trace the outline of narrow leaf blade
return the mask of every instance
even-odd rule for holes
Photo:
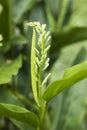
[[[87,78],[87,61],[86,61],[82,63],[74,66],[66,70],[62,79],[60,80],[55,81],[48,86],[44,93],[42,97],[47,101],[48,101],[58,94],[63,91],[67,88],[71,87],[71,86],[85,78]]]

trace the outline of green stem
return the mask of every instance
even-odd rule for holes
[[[46,110],[46,102],[45,101],[43,102],[42,103],[39,109],[39,113],[40,123],[39,130],[42,130],[43,128],[43,124],[45,116]]]
[[[42,64],[39,69],[38,80],[38,86],[39,100],[40,104],[39,109],[39,114],[40,124],[39,128],[36,129],[38,130],[42,130],[43,126],[44,118],[45,118],[46,108],[46,101],[43,101],[41,97],[41,80],[42,76],[41,78],[42,74],[41,76],[42,70]]]

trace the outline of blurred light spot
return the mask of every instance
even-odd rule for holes
[[[0,15],[2,13],[3,9],[3,7],[1,3],[0,4]]]

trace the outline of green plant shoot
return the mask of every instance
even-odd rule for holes
[[[51,74],[50,72],[44,79],[44,72],[47,68],[49,65],[49,61],[50,59],[48,57],[48,51],[50,48],[50,44],[49,44],[51,39],[50,32],[46,32],[46,25],[44,24],[41,25],[39,22],[32,22],[28,23],[28,25],[33,27],[33,33],[32,42],[31,57],[31,74],[32,84],[32,88],[35,100],[39,108],[39,113],[41,126],[44,119],[46,104],[46,102],[42,100],[42,96],[45,85],[47,81]]]

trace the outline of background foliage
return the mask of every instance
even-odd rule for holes
[[[87,0],[0,0],[0,32],[3,36],[3,45],[0,49],[0,77],[3,70],[3,66],[6,66],[5,79],[10,82],[7,84],[0,85],[0,102],[6,103],[10,103],[15,105],[24,106],[27,108],[31,109],[30,105],[28,101],[24,99],[30,99],[33,103],[33,98],[31,89],[30,68],[30,58],[31,42],[32,30],[25,25],[25,21],[38,21],[47,24],[47,29],[51,31],[52,39],[51,47],[49,55],[51,59],[49,69],[46,71],[51,71],[52,74],[49,83],[55,80],[61,79],[66,69],[83,61],[87,60]],[[85,79],[78,83],[71,88],[65,91],[51,100],[48,106],[48,110],[46,116],[46,129],[55,130],[61,129],[62,130],[87,130],[87,79]],[[13,130],[29,130],[29,126],[26,124],[13,120],[8,120],[7,118],[1,117],[0,120],[0,130],[8,130],[6,129]],[[18,75],[11,78],[7,79],[8,75],[6,75],[8,71],[10,72],[10,75],[16,75],[15,67],[19,69]],[[9,68],[9,63],[12,67],[11,71]],[[21,97],[25,94],[25,98]],[[15,61],[14,64],[12,64],[12,61]]]

